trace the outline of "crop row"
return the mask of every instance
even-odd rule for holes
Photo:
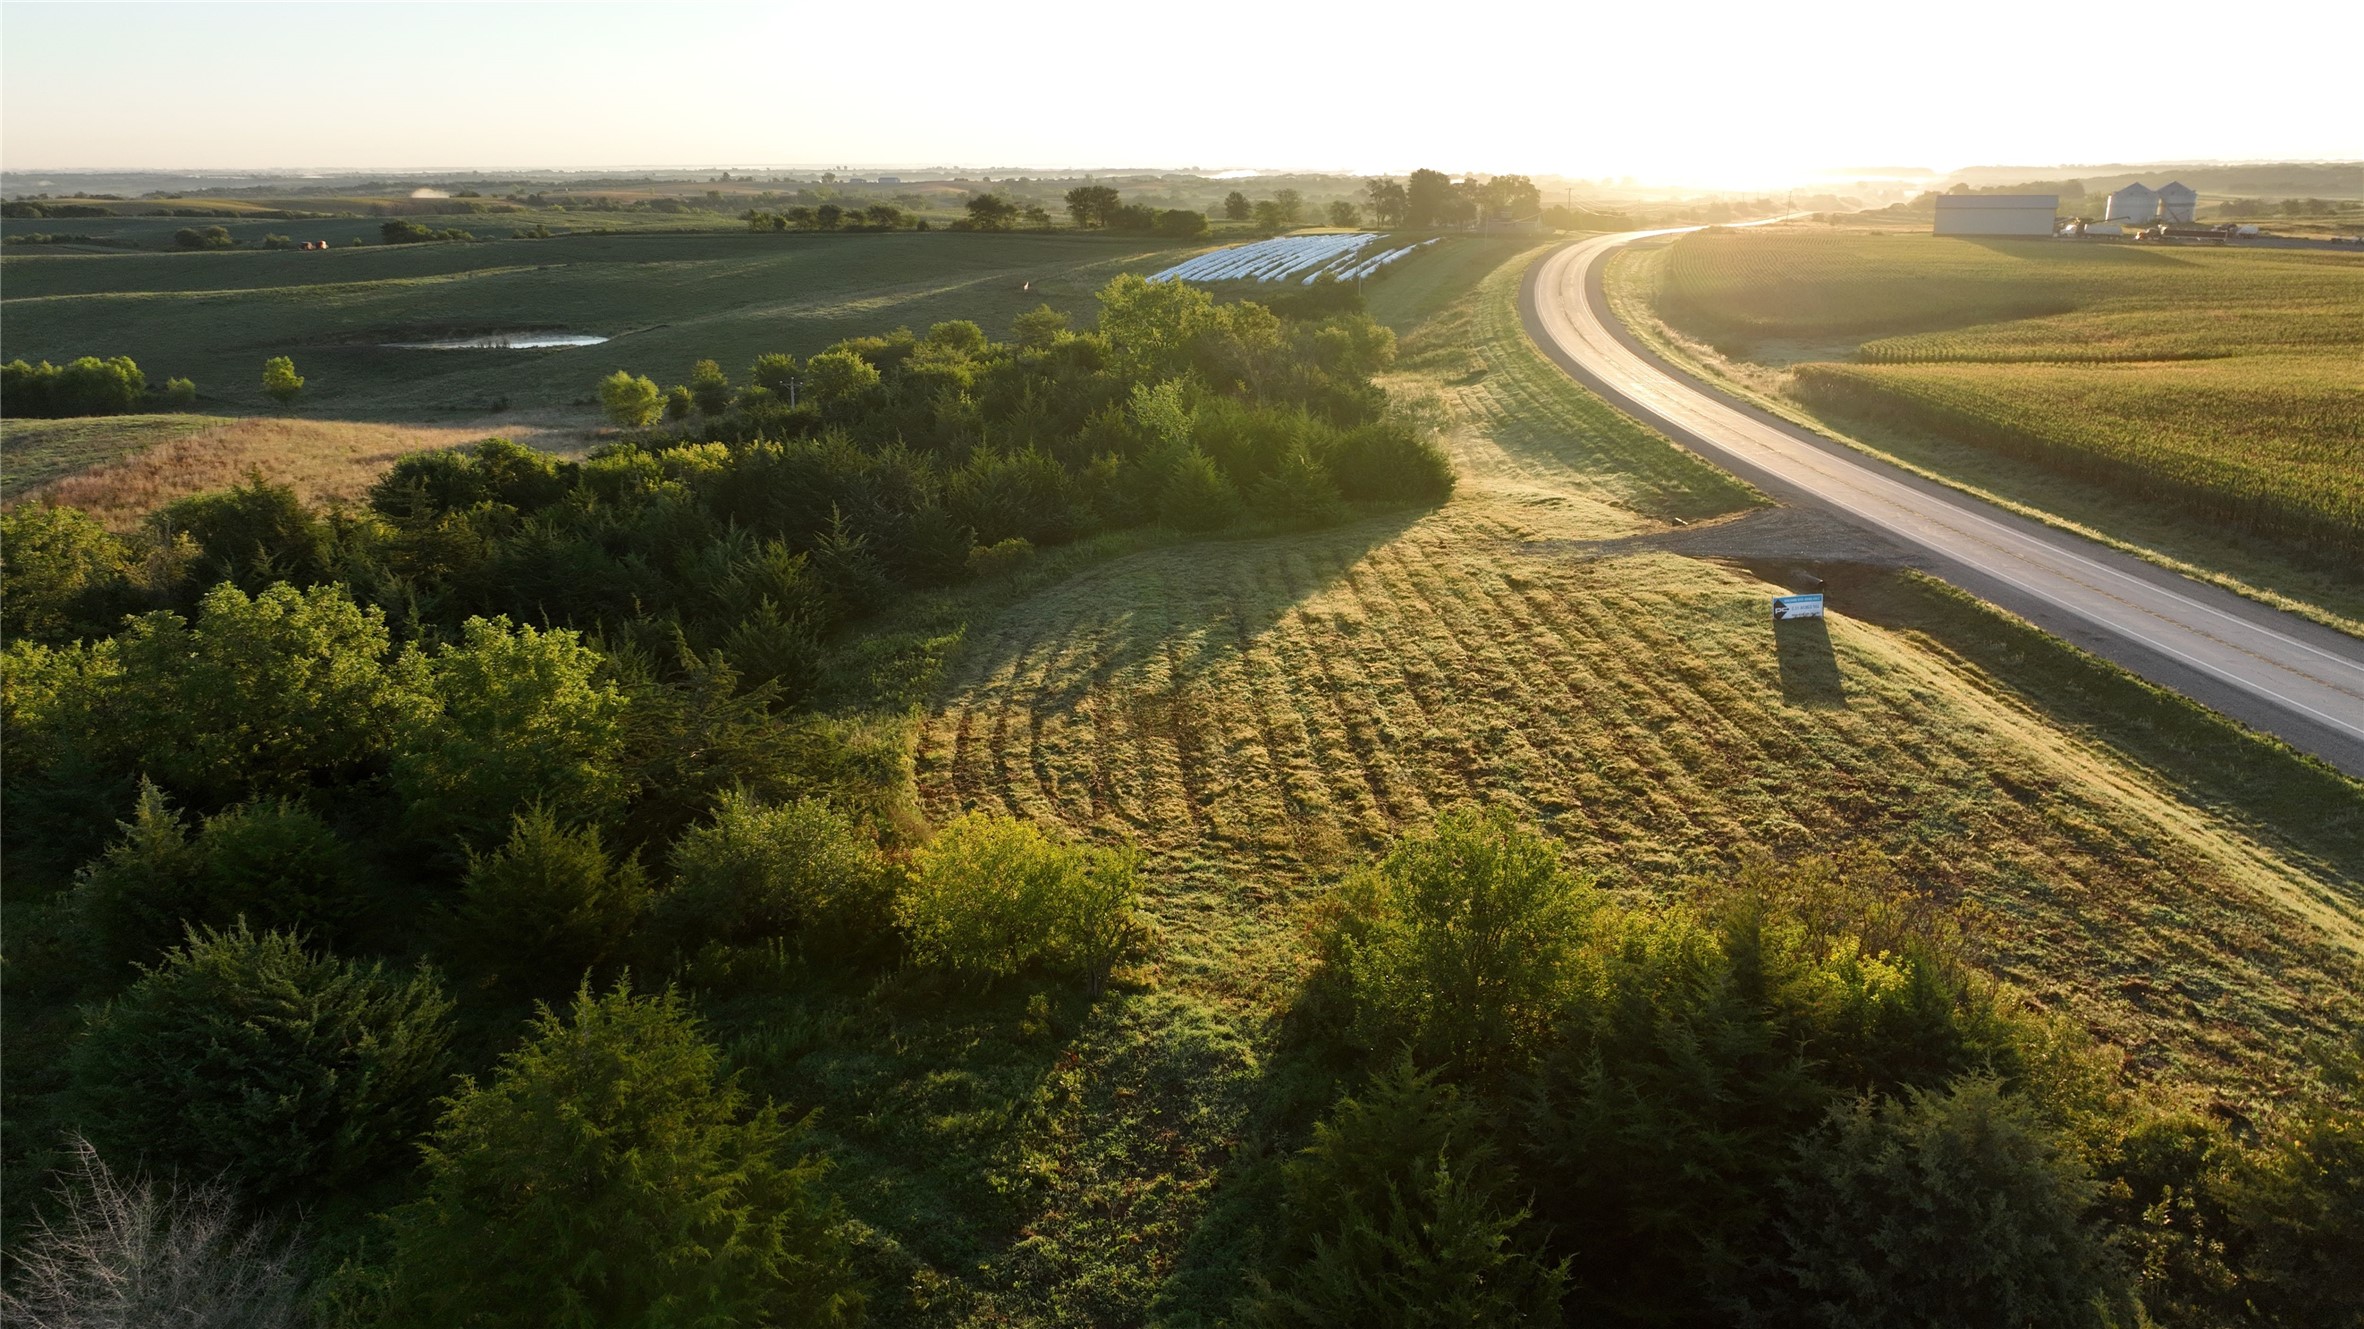
[[[1851,366],[1815,363],[1796,367],[1793,392],[1810,407],[1891,422],[1998,452],[2147,501],[2171,503],[2197,517],[2333,559],[2364,555],[2364,383],[2353,374],[2353,363],[2334,358],[2243,357],[2173,364],[2050,366],[1987,364]]]
[[[2364,328],[2364,265],[2348,255],[2290,251],[2177,252],[2039,241],[1987,244],[1926,236],[1707,231],[1683,237],[1665,253],[1659,308],[1677,327],[1716,339],[1901,337],[1915,341],[1917,358],[1939,358],[1914,333],[1960,338],[1956,346],[1972,359],[2086,358],[2056,349],[2092,343],[2113,348],[2108,358],[2188,358],[2195,350],[2354,345]]]

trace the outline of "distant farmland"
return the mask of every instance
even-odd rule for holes
[[[808,354],[844,337],[956,318],[975,319],[999,337],[1018,313],[1045,303],[1070,312],[1088,311],[1092,292],[1119,272],[1155,272],[1188,252],[1153,240],[1076,234],[740,234],[580,236],[480,244],[426,244],[303,251],[10,255],[0,266],[8,356],[60,361],[83,354],[131,355],[154,380],[181,375],[196,381],[204,406],[233,413],[272,410],[258,388],[264,358],[289,354],[308,378],[300,413],[430,421],[585,402],[599,376],[623,365],[670,383],[684,380],[694,360],[713,357],[735,376],[763,352]],[[383,344],[445,334],[555,328],[612,337],[608,345],[556,351],[399,351]]]
[[[2345,254],[2286,251],[2168,250],[2045,242],[1984,242],[1798,229],[1767,233],[1702,232],[1678,240],[1663,258],[1658,309],[1675,330],[1705,340],[1730,357],[1788,368],[1792,395],[1843,424],[1879,425],[1952,444],[1911,453],[1914,462],[1948,474],[1973,469],[1961,446],[2179,514],[2183,523],[2247,536],[2306,564],[2342,565],[2364,551],[2364,386],[2355,351],[2364,341],[2364,262]]]

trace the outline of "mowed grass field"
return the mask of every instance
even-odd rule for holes
[[[1104,561],[970,621],[914,737],[915,792],[932,819],[982,807],[1149,851],[1155,956],[1089,1011],[978,1008],[978,1028],[1053,1030],[1066,1041],[1056,1057],[983,1059],[975,1029],[919,1029],[877,1012],[789,1012],[753,1004],[724,1022],[772,1093],[848,1104],[821,1124],[858,1212],[942,1215],[892,1256],[919,1296],[897,1323],[1217,1323],[1257,1257],[1295,1102],[1283,1025],[1302,970],[1304,913],[1343,869],[1437,810],[1466,802],[1508,806],[1550,830],[1573,862],[1629,890],[1664,890],[1750,855],[1882,848],[1932,897],[1962,911],[1983,964],[2125,1050],[2136,1078],[2188,1078],[2235,1098],[2275,1083],[2302,1039],[2354,1028],[2364,931],[2364,789],[1910,573],[1830,564],[1835,616],[1774,631],[1767,608],[1783,559],[1828,556],[1796,519],[1579,390],[1527,344],[1514,305],[1528,254],[1468,245],[1373,302],[1406,338],[1394,391],[1432,404],[1460,466],[1463,488],[1445,508],[1308,534],[1168,545]]]
[[[430,421],[557,407],[589,407],[598,378],[622,366],[669,383],[683,381],[696,359],[714,358],[736,377],[763,352],[811,353],[843,337],[966,317],[1003,336],[1015,315],[1045,303],[1088,318],[1093,291],[1122,271],[1154,272],[1187,252],[1152,240],[1086,235],[916,233],[827,235],[744,234],[588,236],[471,245],[428,244],[321,251],[11,255],[0,261],[0,311],[7,357],[61,362],[79,355],[131,355],[156,383],[171,375],[195,380],[203,408],[225,414],[282,413],[259,391],[262,361],[287,354],[307,378],[298,415],[348,419]],[[554,350],[391,350],[383,344],[447,334],[548,328],[611,337],[606,345]]]
[[[2184,249],[1843,232],[1810,227],[1693,233],[1674,242],[1659,265],[1658,308],[1671,325],[1733,357],[1786,366],[1797,399],[1840,420],[1873,421],[1996,455],[2240,533],[2309,563],[2348,566],[2364,549],[2364,255],[2296,251]]]

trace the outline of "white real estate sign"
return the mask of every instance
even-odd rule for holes
[[[1772,601],[1772,617],[1777,622],[1790,619],[1825,616],[1823,593],[1808,594],[1774,597]]]

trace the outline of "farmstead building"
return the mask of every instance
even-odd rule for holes
[[[1936,198],[1935,235],[1972,235],[2049,237],[2054,233],[2058,202],[2058,195],[2010,195],[1942,194]]]
[[[2133,182],[2111,193],[2106,200],[2104,220],[2146,222],[2155,218],[2158,208],[2158,196],[2152,190],[2138,182]]]

